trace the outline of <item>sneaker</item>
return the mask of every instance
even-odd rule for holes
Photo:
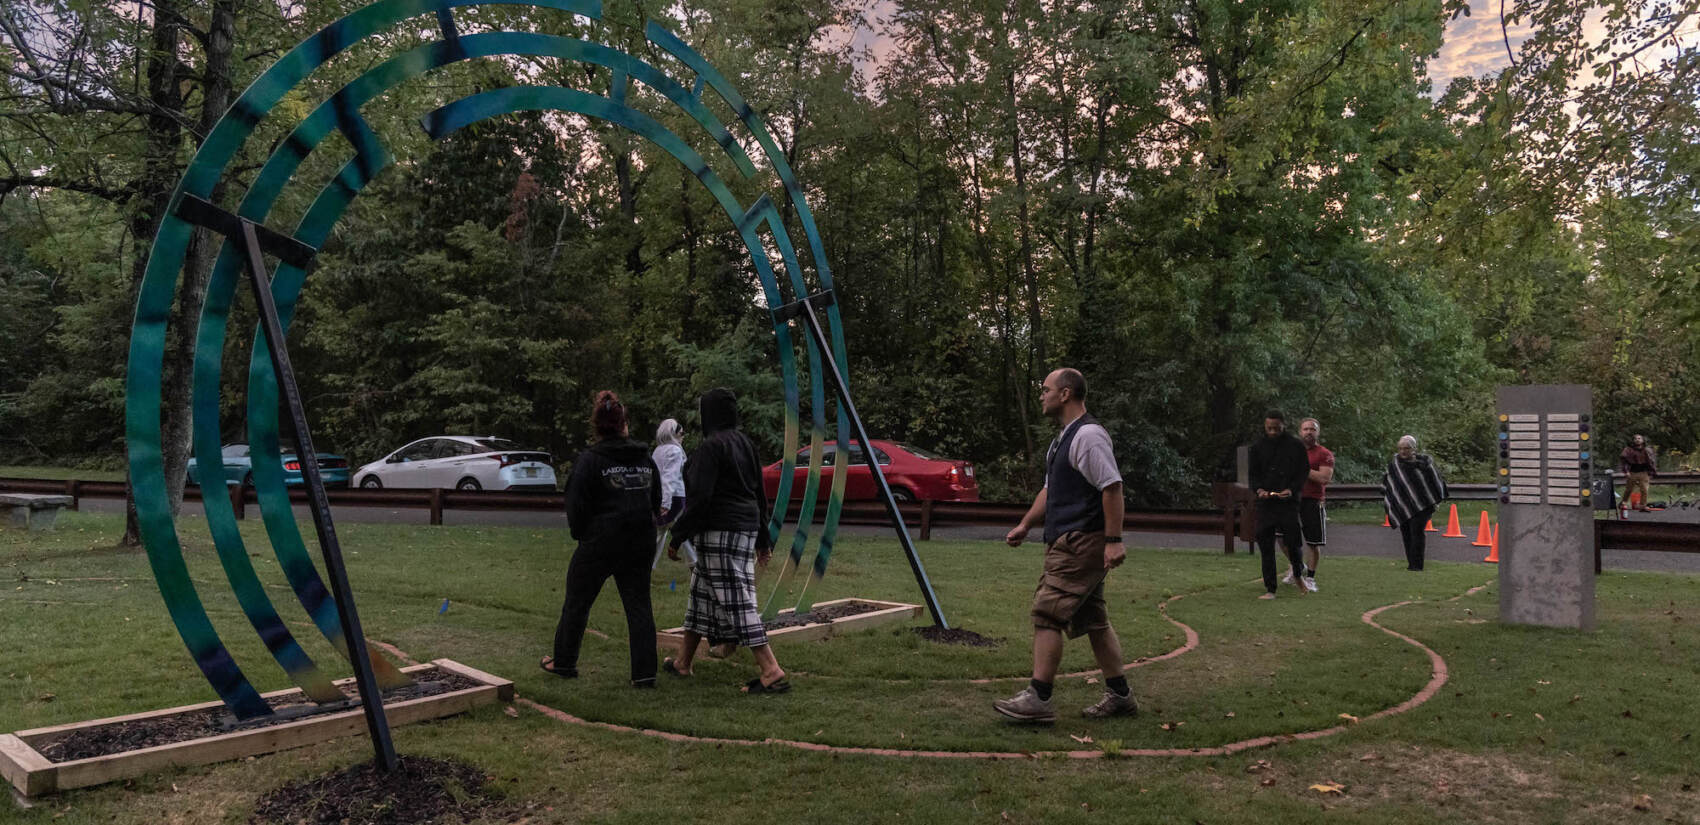
[[[1261,600],[1272,600],[1276,598],[1276,594],[1273,592],[1266,592],[1266,593],[1258,597]]]
[[[1107,718],[1117,716],[1137,716],[1138,712],[1137,704],[1131,695],[1121,696],[1110,690],[1106,689],[1100,701],[1082,710],[1082,715],[1088,718]]]
[[[1035,723],[1053,723],[1056,719],[1056,713],[1051,701],[1041,700],[1030,686],[1009,699],[998,700],[994,702],[995,709],[1007,718],[1020,722]]]
[[[1319,589],[1313,577],[1307,576],[1303,578],[1304,587],[1310,592],[1318,592]]]
[[[1294,574],[1293,570],[1289,568],[1285,576],[1281,581],[1285,584],[1292,584],[1294,581]]]

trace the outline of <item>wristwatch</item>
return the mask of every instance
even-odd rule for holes
[[[1105,538],[1106,544],[1123,543],[1123,537],[1118,535],[1116,536],[1109,536]]]

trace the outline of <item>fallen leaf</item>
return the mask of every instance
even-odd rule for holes
[[[1224,718],[1228,718],[1230,719],[1235,718],[1236,714],[1231,711],[1224,714]]]
[[[519,713],[515,707],[511,705],[504,707],[504,713],[508,716],[514,718],[518,718]]]
[[[1568,701],[1573,704],[1581,700],[1582,696],[1580,694],[1576,694],[1571,697],[1572,698]]]
[[[1537,712],[1533,714],[1535,718],[1541,721],[1546,721],[1543,715]]]
[[[1070,738],[1077,742],[1077,743],[1084,744],[1092,743],[1094,741],[1092,737],[1086,736],[1070,735]]]
[[[1549,685],[1552,683],[1546,680],[1537,680],[1537,684],[1544,685]]]
[[[1635,810],[1646,811],[1651,811],[1653,801],[1651,795],[1643,794],[1636,798],[1632,806]]]
[[[1338,718],[1344,719],[1355,725],[1359,720],[1359,718],[1353,715],[1345,713],[1340,713]]]
[[[1260,786],[1267,787],[1275,785],[1277,780],[1273,777],[1266,777],[1259,782]]]
[[[1270,770],[1272,767],[1271,763],[1266,760],[1259,760],[1246,768],[1246,773],[1256,773]]]
[[[1359,761],[1366,762],[1376,761],[1382,759],[1380,755],[1371,751],[1360,757]]]
[[[1006,810],[1001,812],[1001,819],[1004,821],[1011,821],[1011,817],[1010,813]]]
[[[1627,718],[1625,719],[1633,718],[1633,714],[1630,710],[1626,710],[1621,713],[1622,718]]]
[[[1308,789],[1326,795],[1343,795],[1345,787],[1336,783],[1329,782],[1310,785]]]
[[[52,702],[57,696],[53,693],[43,693],[37,696],[37,700],[43,702]]]
[[[1091,685],[1099,684],[1099,679],[1095,677],[1088,677],[1084,680],[1086,684]]]

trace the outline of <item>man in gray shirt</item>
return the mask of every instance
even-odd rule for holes
[[[1065,632],[1069,639],[1087,635],[1106,682],[1102,700],[1082,711],[1090,719],[1138,713],[1124,674],[1120,642],[1108,618],[1103,591],[1107,572],[1125,561],[1122,534],[1124,510],[1122,483],[1108,432],[1085,411],[1086,381],[1079,371],[1065,367],[1048,374],[1039,393],[1043,413],[1063,426],[1047,452],[1045,485],[1022,520],[1005,538],[1010,547],[1019,547],[1032,527],[1043,522],[1045,549],[1043,570],[1031,609],[1034,626],[1034,669],[1029,686],[1013,697],[993,703],[997,711],[1014,721],[1038,723],[1055,722],[1056,714],[1051,699],[1054,678],[1061,659]]]

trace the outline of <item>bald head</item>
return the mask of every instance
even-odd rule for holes
[[[1087,393],[1087,385],[1084,377],[1078,369],[1064,367],[1052,371],[1045,379],[1041,386],[1040,397],[1042,412],[1050,417],[1068,420],[1084,410],[1084,403]]]

